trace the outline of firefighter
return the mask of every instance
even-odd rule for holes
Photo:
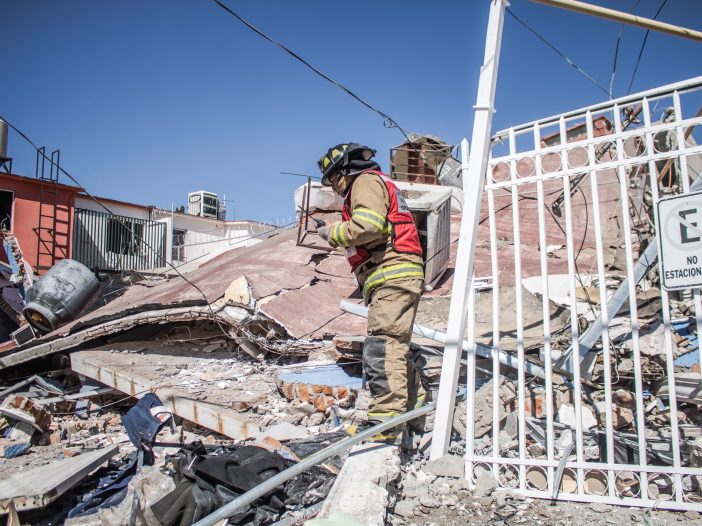
[[[332,187],[336,193],[343,197],[342,221],[318,228],[318,234],[333,247],[344,249],[368,308],[367,336],[363,348],[363,366],[372,400],[368,413],[368,425],[374,425],[424,404],[425,392],[421,385],[418,360],[410,351],[411,332],[424,282],[422,249],[417,229],[412,215],[401,192],[372,159],[377,151],[356,143],[343,143],[333,147],[318,161],[323,185]],[[399,426],[373,438],[377,441],[395,441],[403,431]]]

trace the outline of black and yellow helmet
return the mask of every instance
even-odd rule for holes
[[[322,174],[322,184],[325,186],[332,186],[330,176],[334,173],[344,168],[350,160],[358,159],[368,161],[376,154],[376,150],[370,148],[356,143],[350,142],[336,145],[328,150],[326,154],[321,157],[318,162],[318,166]]]

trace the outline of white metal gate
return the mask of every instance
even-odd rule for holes
[[[702,124],[702,76],[698,78],[509,129],[494,135],[481,204],[481,216],[473,260],[456,267],[456,279],[465,278],[474,264],[475,275],[492,275],[493,291],[473,291],[466,297],[453,297],[452,311],[467,312],[467,354],[466,477],[473,483],[485,470],[497,478],[499,485],[536,497],[584,501],[702,511],[702,448],[691,443],[702,434],[702,387],[699,369],[688,367],[700,363],[696,337],[702,324],[702,307],[699,290],[659,291],[656,203],[663,197],[702,189],[702,148],[695,140],[695,126]],[[492,358],[481,365],[493,373],[476,397],[476,343],[492,347]],[[504,366],[506,354],[516,356],[517,370]],[[687,368],[675,364],[690,352]],[[702,210],[691,226],[702,224]],[[437,419],[438,426],[452,425]]]

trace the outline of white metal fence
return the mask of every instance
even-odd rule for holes
[[[656,205],[661,197],[702,190],[702,146],[697,145],[695,126],[702,124],[702,77],[509,129],[494,135],[482,197],[476,249],[470,262],[456,268],[456,280],[474,267],[474,275],[492,275],[493,289],[453,298],[452,311],[467,313],[468,354],[465,474],[472,483],[486,471],[496,477],[499,485],[536,497],[568,500],[702,511],[702,457],[693,440],[702,434],[702,388],[699,370],[688,366],[700,363],[695,339],[702,324],[702,305],[698,289],[668,292],[659,288]],[[476,397],[476,343],[492,347],[492,358],[479,365],[492,371],[491,380]],[[516,371],[499,363],[504,352],[516,356]],[[693,348],[695,359],[682,366],[675,362]],[[452,425],[437,419],[438,426]]]

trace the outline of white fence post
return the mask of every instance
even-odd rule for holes
[[[447,329],[447,340],[445,346],[430,457],[435,460],[445,454],[449,445],[463,339],[465,327],[468,294],[472,292],[472,272],[477,228],[480,215],[480,207],[489,155],[492,119],[505,9],[508,4],[507,0],[492,0],[487,29],[485,53],[479,81],[472,138],[472,154],[466,163],[467,143],[463,143],[463,162],[464,210],[461,223],[457,257]],[[468,352],[468,362],[473,364],[474,352],[472,348]],[[473,393],[469,392],[467,402],[470,408]]]

